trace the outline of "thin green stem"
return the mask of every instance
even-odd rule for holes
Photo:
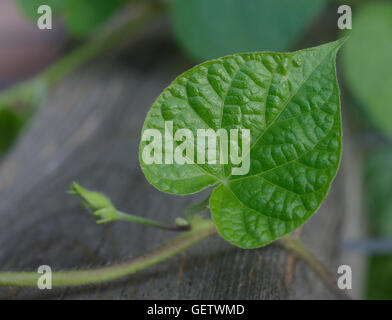
[[[201,213],[209,209],[209,204],[210,194],[207,198],[200,202],[195,204],[193,204],[187,207],[185,211],[185,215],[186,217]]]
[[[73,182],[68,193],[78,196],[83,201],[83,205],[88,209],[93,212],[94,216],[98,217],[97,223],[100,224],[119,220],[137,223],[162,229],[173,231],[185,231],[190,230],[190,225],[187,220],[179,218],[176,221],[176,226],[168,226],[157,221],[122,212],[116,209],[108,197],[98,192],[91,191],[84,188],[76,182]]]
[[[319,278],[331,291],[334,294],[341,299],[350,299],[350,297],[342,290],[338,288],[336,279],[322,263],[305,247],[301,241],[291,236],[286,236],[286,237],[279,239],[278,242],[281,246],[288,250],[292,252],[306,263],[314,272]]]
[[[10,87],[0,94],[0,109],[7,108],[14,110],[27,116],[32,113],[35,109],[42,101],[50,87],[60,80],[66,75],[82,65],[88,62],[119,44],[123,41],[133,36],[150,22],[163,15],[166,10],[166,6],[160,2],[152,4],[147,4],[141,7],[139,12],[133,16],[131,20],[127,20],[112,28],[106,32],[97,33],[97,37],[88,41],[64,56],[51,66],[41,73],[34,77]]]
[[[118,216],[119,217],[115,220],[119,220],[137,223],[161,229],[171,231],[183,231],[190,230],[190,225],[181,225],[171,226],[165,225],[153,220],[148,219],[138,216],[125,213],[118,211],[117,210]],[[100,221],[102,222],[97,222],[99,223],[103,223],[106,221]]]
[[[46,70],[43,75],[50,85],[55,83],[60,79],[73,70],[113,47],[117,44],[133,35],[144,27],[150,22],[163,14],[166,8],[162,3],[158,2],[157,4],[149,4],[144,7],[139,14],[130,21],[127,21],[109,32],[102,35],[95,39],[90,41],[76,49],[61,59],[55,64]]]
[[[112,280],[127,276],[170,258],[209,237],[218,233],[212,220],[208,219],[201,219],[195,216],[191,223],[191,230],[180,235],[144,255],[126,262],[112,266],[89,270],[71,271],[53,272],[52,277],[52,286],[57,287],[94,284]],[[12,286],[35,287],[41,274],[30,272],[0,272],[0,286]]]
[[[191,230],[182,234],[147,253],[139,257],[123,263],[107,267],[89,270],[69,271],[54,272],[52,275],[52,286],[57,287],[83,285],[99,283],[117,279],[132,274],[168,259],[209,237],[217,234],[217,230],[213,221],[209,219],[204,219],[194,216],[191,222]],[[298,240],[290,236],[287,236],[277,241],[281,246],[295,254],[305,262],[331,291],[338,297],[344,299],[350,299],[350,297],[337,287],[335,279],[322,263]],[[0,286],[12,286],[33,287],[37,286],[38,280],[41,275],[33,272],[0,272]]]
[[[167,259],[195,244],[204,239],[217,233],[214,222],[210,219],[203,219],[196,215],[208,209],[209,197],[200,203],[190,206],[186,211],[187,220],[182,219],[185,224],[177,223],[177,227],[170,227],[149,219],[124,213],[116,210],[108,198],[100,193],[86,190],[75,182],[71,186],[70,193],[78,195],[84,202],[85,206],[94,211],[95,215],[101,218],[97,223],[102,223],[119,220],[134,222],[167,230],[181,231],[190,230],[146,254],[140,257],[124,263],[107,267],[89,270],[55,272],[52,276],[52,286],[68,286],[98,283],[115,279],[131,274]],[[299,257],[309,266],[322,281],[338,298],[349,299],[349,297],[341,290],[337,286],[336,280],[323,264],[297,239],[287,236],[278,240],[279,244]],[[40,275],[33,272],[0,272],[0,286],[36,286]]]

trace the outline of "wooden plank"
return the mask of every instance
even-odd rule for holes
[[[159,192],[146,182],[138,164],[138,140],[145,115],[157,95],[187,66],[169,39],[161,37],[137,46],[132,54],[114,62],[97,62],[67,78],[59,87],[39,113],[30,127],[0,167],[0,270],[35,270],[42,264],[50,265],[54,270],[86,268],[114,263],[139,254],[174,236],[171,232],[153,230],[146,227],[119,222],[97,226],[90,215],[81,208],[77,199],[65,193],[71,182],[75,180],[86,186],[106,193],[121,210],[170,223],[181,214],[186,206],[205,197],[206,193],[183,197],[172,196]],[[109,299],[281,299],[332,298],[331,294],[305,265],[280,247],[272,245],[256,250],[243,250],[232,246],[217,237],[207,240],[183,254],[152,268],[118,281],[102,285],[41,291],[37,289],[0,288],[0,298]],[[346,204],[344,198],[345,171],[344,165],[334,183],[328,198],[319,211],[297,234],[331,270],[336,271],[339,260],[343,221]]]

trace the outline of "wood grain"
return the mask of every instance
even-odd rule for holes
[[[105,225],[96,225],[92,217],[80,207],[78,199],[65,193],[74,179],[86,187],[99,190],[110,196],[116,206],[122,210],[169,223],[182,214],[186,206],[205,197],[206,193],[191,196],[177,197],[161,193],[147,183],[138,164],[138,141],[145,115],[157,94],[188,66],[168,36],[155,36],[136,47],[132,53],[115,60],[102,59],[75,73],[60,84],[0,167],[0,270],[35,270],[42,264],[49,265],[55,270],[95,267],[113,263],[141,253],[174,236],[171,232],[153,230],[146,227],[118,222]],[[333,297],[321,283],[303,263],[278,246],[272,245],[256,250],[244,250],[231,246],[219,237],[209,239],[179,256],[142,272],[114,282],[95,286],[64,288],[42,291],[36,289],[0,288],[0,298],[7,299],[167,299],[328,299]],[[337,272],[346,204],[343,195],[346,168],[344,163],[323,206],[297,234],[332,271]]]

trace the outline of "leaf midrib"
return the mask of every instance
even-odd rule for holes
[[[316,65],[315,67],[309,74],[301,83],[298,87],[289,98],[275,118],[266,128],[259,136],[249,150],[249,151],[244,157],[248,156],[254,147],[267,132],[276,122],[279,117],[286,109],[288,105],[303,87],[306,82],[311,78],[314,73],[325,61],[325,60],[336,47],[334,46],[329,49]],[[225,165],[221,163],[220,167],[222,168],[223,175],[223,179],[209,172],[196,162],[193,161],[197,168],[205,174],[215,179],[218,185],[221,184],[228,187],[231,190],[228,184],[232,174],[224,178],[224,171]],[[261,175],[296,161],[302,157],[306,154],[314,149],[318,144],[317,143],[314,147],[296,159],[288,162],[280,166],[272,168],[262,173],[233,180],[236,181],[253,177]],[[221,109],[222,110],[220,127],[221,129],[224,108],[226,99],[232,83],[235,77],[241,69],[243,65],[242,64],[234,74],[231,79],[230,84],[225,92],[223,101]],[[189,98],[188,95],[186,99],[182,98],[183,100],[187,102],[190,108],[193,112],[208,128],[213,129],[196,111],[189,102]],[[267,93],[265,108],[267,106],[268,98],[270,90],[270,86]],[[215,61],[221,63],[224,67],[224,64],[220,58]],[[259,61],[257,60],[249,60],[244,63],[251,61]],[[185,158],[190,161],[195,159]],[[270,85],[272,82],[273,74],[272,74]],[[305,49],[304,51],[309,51],[309,49]]]
[[[249,152],[243,157],[247,157],[250,153],[254,147],[271,127],[275,124],[277,120],[280,116],[286,109],[288,105],[303,87],[305,83],[309,80],[314,73],[321,65],[329,55],[335,48],[334,46],[332,49],[328,50],[326,54],[325,55],[315,67],[309,75],[308,78],[307,76],[290,97],[289,99],[282,108],[282,109],[277,115],[270,125],[268,125],[264,131],[260,135],[249,149]],[[229,180],[232,176],[232,174],[231,174],[225,179]],[[268,98],[268,97],[267,97],[266,102],[267,104]]]

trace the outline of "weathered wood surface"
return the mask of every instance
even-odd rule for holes
[[[205,194],[181,197],[172,196],[159,192],[146,182],[138,164],[138,141],[145,114],[156,97],[179,73],[189,66],[178,52],[170,39],[163,37],[137,46],[130,55],[114,61],[100,60],[70,76],[60,84],[20,140],[0,166],[0,270],[37,270],[39,265],[48,264],[55,270],[96,267],[120,261],[137,255],[176,235],[166,231],[158,231],[142,226],[119,222],[105,225],[96,225],[93,218],[80,206],[78,199],[65,193],[71,182],[75,180],[90,188],[100,190],[110,196],[116,206],[123,210],[170,223],[180,216],[187,205],[203,198]],[[68,299],[192,299],[279,299],[334,298],[307,266],[277,245],[272,245],[256,250],[243,250],[232,246],[216,236],[159,265],[115,282],[94,286],[55,289],[43,291],[33,288],[0,288],[0,298],[7,299],[34,298]],[[297,234],[333,272],[337,270],[342,239],[342,223],[347,205],[344,198],[347,165],[344,161],[327,199],[321,208]]]

